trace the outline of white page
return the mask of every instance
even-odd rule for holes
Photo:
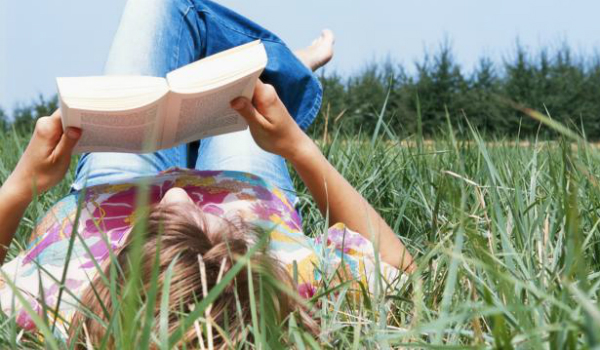
[[[167,116],[173,119],[165,121],[164,133],[161,148],[168,148],[176,144],[187,143],[211,136],[247,129],[247,123],[237,112],[230,107],[230,101],[241,95],[251,99],[255,84],[262,70],[225,85],[205,92],[194,94],[180,94],[173,91],[169,93],[169,103]]]
[[[225,82],[229,82],[251,74],[259,69],[264,69],[268,60],[264,46],[259,40],[224,51],[197,61],[175,70],[167,74],[167,80],[171,90],[180,93],[197,93],[206,91]]]
[[[125,111],[91,111],[82,109],[70,108],[61,100],[61,112],[63,116],[63,127],[77,127],[83,130],[81,138],[75,148],[73,153],[96,152],[120,152],[143,153],[154,151],[159,147],[159,139],[162,126],[160,122],[161,115],[165,113],[167,94],[156,102],[149,105]]]
[[[78,77],[56,78],[59,95],[62,101],[67,103],[70,108],[75,108],[88,110],[115,111],[124,111],[138,108],[155,102],[162,97],[169,91],[169,87],[165,78],[142,76],[95,76],[90,77]]]

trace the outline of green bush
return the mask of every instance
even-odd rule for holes
[[[342,76],[336,72],[321,73],[320,79],[324,88],[323,106],[320,117],[311,128],[312,135],[323,135],[327,124],[329,129],[336,127],[353,135],[362,130],[370,134],[375,130],[382,105],[390,93],[383,121],[388,128],[402,137],[418,132],[418,113],[421,115],[422,133],[428,137],[438,133],[445,125],[446,111],[460,136],[466,119],[486,137],[521,137],[540,136],[553,139],[557,134],[543,130],[539,136],[539,123],[515,109],[515,104],[548,113],[554,119],[581,131],[588,139],[600,139],[600,56],[587,57],[575,56],[567,44],[552,50],[544,48],[533,55],[518,43],[513,56],[499,63],[483,56],[471,71],[467,71],[456,62],[450,44],[444,41],[436,52],[424,56],[415,66],[414,73],[409,74],[406,67],[389,59],[383,62],[372,62],[356,73],[349,76]],[[34,121],[41,116],[50,114],[58,105],[56,97],[48,99],[41,96],[28,106],[17,108],[12,112],[13,122],[17,128],[31,129]],[[7,127],[7,117],[0,110],[0,127]]]
[[[407,74],[406,67],[389,61],[377,64],[373,63],[354,75],[344,78],[334,72],[322,75],[321,79],[325,92],[322,113],[326,117],[318,121],[313,128],[318,135],[324,131],[325,119],[334,119],[345,111],[342,117],[337,121],[344,130],[354,133],[361,129],[370,132],[376,128],[378,111],[389,89],[390,97],[384,122],[402,136],[417,133],[417,116],[420,109],[423,133],[427,136],[436,135],[445,124],[446,110],[453,124],[460,130],[466,119],[486,136],[534,136],[538,134],[539,124],[516,109],[514,104],[546,112],[556,120],[581,130],[590,139],[600,139],[600,59],[596,56],[587,59],[575,56],[566,44],[555,50],[543,49],[536,54],[529,54],[524,47],[518,45],[512,58],[496,63],[486,57],[481,58],[470,74],[456,63],[450,44],[443,43],[433,55],[428,54],[419,62],[415,62],[415,74]],[[549,131],[544,131],[541,136],[552,137],[557,135]]]

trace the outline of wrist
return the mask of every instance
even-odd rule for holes
[[[316,144],[306,135],[306,136],[294,145],[292,152],[285,158],[295,167],[304,164],[308,161],[315,159],[318,156],[322,154]]]

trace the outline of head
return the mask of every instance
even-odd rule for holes
[[[180,327],[185,317],[203,297],[202,278],[203,272],[209,292],[216,284],[220,276],[224,276],[249,249],[258,236],[265,233],[239,220],[233,221],[202,212],[182,189],[173,189],[166,194],[161,202],[150,210],[147,220],[138,222],[121,250],[117,252],[116,260],[119,268],[106,267],[104,273],[109,278],[116,271],[116,281],[121,286],[125,285],[132,270],[130,261],[139,261],[139,303],[147,307],[147,294],[151,289],[154,273],[158,272],[158,287],[153,310],[154,316],[153,331],[158,335],[162,292],[170,266],[173,262],[169,291],[169,333]],[[250,300],[252,293],[257,298],[262,292],[263,302],[267,300],[270,321],[282,321],[298,306],[296,300],[280,290],[274,281],[283,281],[292,286],[291,278],[285,269],[263,249],[250,258],[250,276],[246,265],[212,304],[210,316],[214,323],[229,334],[228,338],[235,341],[244,336],[244,327],[251,324]],[[81,302],[89,312],[80,311],[75,316],[70,328],[71,336],[78,330],[80,343],[85,344],[86,331],[92,344],[98,347],[107,331],[106,326],[110,318],[104,310],[111,314],[119,312],[113,303],[110,287],[98,276],[82,297]],[[192,326],[185,334],[182,341],[189,348],[197,348],[199,343],[197,331]],[[141,250],[138,255],[139,260],[134,260],[132,254],[135,236],[141,237]],[[226,343],[217,330],[213,331],[215,345],[226,347]],[[199,255],[205,266],[205,273],[200,270]],[[117,300],[122,301],[125,295],[118,295]],[[252,281],[253,293],[249,290]],[[117,288],[120,292],[126,288]]]

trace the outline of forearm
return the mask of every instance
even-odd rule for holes
[[[343,222],[352,230],[359,233],[375,243],[378,247],[383,261],[404,270],[413,271],[412,258],[398,237],[376,211],[361,194],[357,192],[327,160],[322,154],[318,148],[311,140],[307,139],[293,156],[289,160],[309,190],[323,215],[328,214],[330,222]]]
[[[26,210],[31,201],[31,196],[30,191],[26,190],[26,187],[19,183],[14,179],[9,177],[5,183],[0,188],[0,265],[4,262],[8,247],[12,241],[13,237]]]
[[[248,122],[253,137],[261,148],[269,152],[283,156],[292,164],[311,193],[320,210],[325,215],[329,215],[330,222],[343,222],[350,228],[373,242],[378,249],[383,261],[403,270],[412,271],[412,258],[397,236],[373,208],[331,165],[312,141],[298,126],[282,103],[273,87],[258,81],[255,90],[252,102],[243,97],[235,99],[230,105]]]
[[[63,179],[70,166],[72,152],[82,134],[80,129],[69,127],[63,132],[61,117],[58,110],[52,116],[39,118],[36,122],[35,130],[28,145],[12,173],[0,189],[0,264],[4,261],[7,249],[11,242],[25,211],[32,200],[34,187],[37,193],[43,193],[51,188]]]

